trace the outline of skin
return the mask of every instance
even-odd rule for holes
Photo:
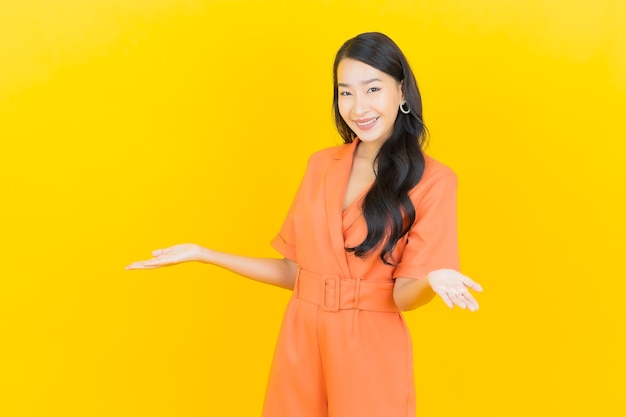
[[[361,140],[356,150],[343,204],[344,209],[366,189],[375,179],[374,159],[380,147],[390,136],[403,98],[402,84],[389,75],[359,61],[345,58],[338,64],[337,73],[339,98],[338,103],[341,117]],[[257,258],[221,252],[190,243],[152,251],[152,259],[135,262],[127,266],[126,270],[141,269],[150,269],[174,265],[185,262],[199,262],[216,265],[253,280],[288,289],[293,291],[297,270],[297,264],[289,259]],[[411,310],[427,303],[438,295],[450,309],[455,306],[475,311],[479,305],[469,290],[481,292],[483,287],[458,271],[447,269],[440,269],[430,273],[423,279],[396,278],[394,289],[394,301],[401,311]]]

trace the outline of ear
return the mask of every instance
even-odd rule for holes
[[[399,87],[401,96],[401,100],[404,100],[403,85],[404,87],[404,80],[402,80],[401,82],[400,80]]]

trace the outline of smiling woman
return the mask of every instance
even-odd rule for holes
[[[308,417],[379,417],[416,415],[411,341],[401,311],[420,307],[438,294],[447,305],[476,310],[479,306],[469,290],[482,291],[480,285],[458,272],[456,216],[456,174],[449,168],[423,153],[422,146],[425,128],[422,119],[420,94],[407,60],[393,41],[382,33],[364,33],[346,42],[337,53],[334,66],[334,104],[337,127],[345,144],[315,153],[311,158],[303,180],[281,229],[271,244],[285,257],[281,259],[248,257],[220,252],[193,244],[183,244],[153,251],[154,258],[129,264],[128,269],[149,269],[192,261],[217,265],[252,279],[293,291],[281,328],[269,380],[263,413],[265,417],[293,416]]]
[[[334,97],[335,123],[345,143],[350,143],[357,137],[362,143],[355,158],[358,162],[363,159],[365,163],[356,166],[371,165],[377,172],[377,180],[363,202],[363,214],[368,224],[368,233],[362,244],[348,249],[361,257],[381,243],[384,235],[388,233],[380,258],[385,264],[390,264],[388,259],[398,240],[406,234],[415,220],[415,209],[407,194],[419,181],[424,172],[424,156],[421,150],[424,141],[425,129],[422,118],[421,96],[411,69],[404,55],[391,39],[380,33],[347,41],[337,53],[334,64],[334,74],[335,86]],[[364,178],[369,169],[361,170],[355,169],[353,177]],[[349,85],[356,86],[350,90]]]
[[[338,107],[342,120],[346,122],[351,130],[357,135],[362,142],[370,144],[378,148],[391,134],[398,112],[398,108],[403,101],[402,84],[389,75],[357,60],[346,58],[341,60],[337,68],[338,86]]]

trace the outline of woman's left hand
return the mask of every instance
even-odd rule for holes
[[[440,269],[430,272],[428,275],[429,284],[435,293],[441,297],[446,305],[451,308],[456,305],[462,308],[467,308],[471,311],[476,311],[479,307],[477,302],[469,290],[471,289],[477,292],[482,292],[482,286],[468,277],[455,270],[449,269]]]

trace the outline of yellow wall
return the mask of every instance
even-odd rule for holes
[[[211,1],[189,0],[1,0],[0,5],[0,352],[0,416],[258,416],[272,350],[287,292],[263,286],[208,266],[188,265],[156,271],[124,272],[126,263],[147,257],[151,249],[187,241],[253,255],[276,255],[267,243],[278,229],[311,151],[338,143],[330,114],[332,57],[342,41],[360,32],[379,29],[395,39],[411,60],[423,93],[426,120],[431,132],[430,152],[454,168],[460,177],[459,214],[463,270],[484,285],[480,312],[450,311],[439,301],[407,315],[414,338],[419,416],[626,415],[623,398],[624,352],[624,219],[626,64],[626,7],[621,0],[479,0]]]

